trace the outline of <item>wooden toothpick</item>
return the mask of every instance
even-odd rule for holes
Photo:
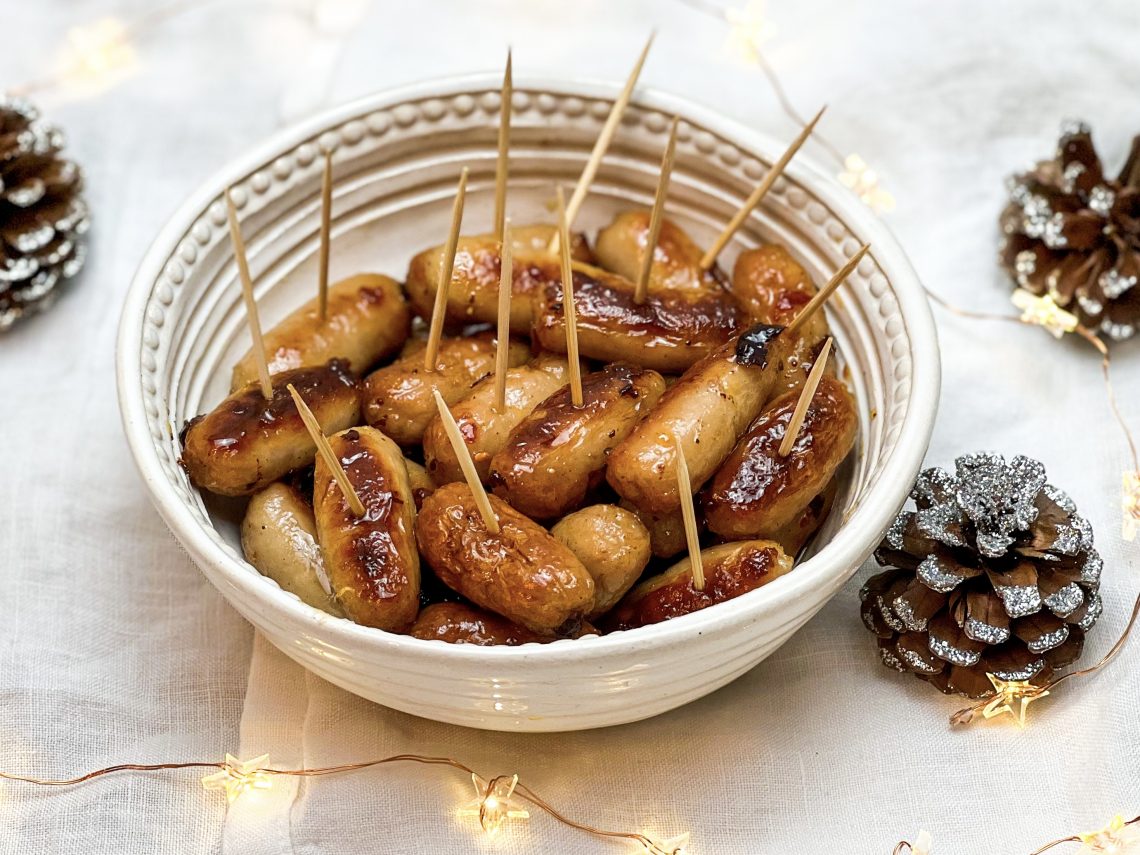
[[[238,270],[248,323],[252,339],[253,350],[258,371],[259,382],[263,396],[268,400],[273,398],[273,391],[256,301],[254,296],[252,279],[248,265],[246,249],[238,221],[236,208],[228,187],[224,194],[230,235]]]
[[[424,366],[427,371],[435,371],[446,309],[463,214],[468,173],[468,168],[464,167],[461,173],[454,202],[450,230],[440,263],[440,273],[434,304],[425,356]]]
[[[768,171],[744,204],[736,213],[702,258],[699,266],[707,272],[713,265],[717,257],[749,215],[759,204],[794,156],[806,141],[823,114],[825,107],[816,114]]]
[[[862,246],[796,316],[789,324],[785,330],[785,334],[793,334],[808,321],[852,272],[869,250],[871,244],[867,243]]]
[[[472,492],[479,511],[488,529],[494,533],[499,533],[500,529],[498,520],[490,504],[487,494],[479,476],[469,450],[449,409],[439,391],[435,389],[433,393],[441,421],[468,485]]]
[[[826,341],[811,370],[799,397],[786,429],[784,437],[778,449],[779,456],[786,457],[791,451],[806,418],[807,412],[824,373],[824,370],[832,348],[833,339],[829,337]]]
[[[324,165],[322,178],[319,262],[318,296],[319,318],[322,322],[327,319],[330,243],[330,230],[332,195],[332,153],[328,149],[324,153]]]
[[[702,559],[689,471],[680,440],[675,437],[676,464],[677,484],[691,566],[694,587],[699,591],[704,591],[705,583]]]
[[[505,411],[506,377],[510,339],[510,310],[513,282],[513,271],[512,238],[510,220],[506,219],[503,224],[501,251],[501,273],[499,286],[495,370],[495,405],[497,413]]]
[[[574,407],[581,407],[583,403],[583,394],[576,322],[576,309],[574,301],[573,278],[568,223],[563,192],[560,185],[557,190],[559,221],[561,272],[563,287],[563,302],[566,333],[567,354],[569,366],[572,403]]]
[[[365,507],[349,480],[346,472],[314,415],[293,385],[288,383],[287,389],[292,397],[303,422],[321,455],[341,490],[350,508],[356,516],[361,517],[366,513]]]
[[[600,166],[602,160],[618,129],[623,113],[628,105],[656,34],[651,33],[629,76],[621,93],[614,103],[566,208],[568,226],[574,222]]]
[[[635,289],[634,299],[636,304],[642,304],[646,299],[650,274],[663,219],[664,209],[675,153],[679,117],[674,117],[666,147],[663,155],[658,183],[647,236]]]
[[[498,149],[496,169],[495,199],[493,233],[501,239],[503,238],[506,206],[505,207],[509,162],[509,143],[512,107],[513,84],[512,75],[512,56],[509,48],[503,80],[501,94],[500,122],[498,136]]]

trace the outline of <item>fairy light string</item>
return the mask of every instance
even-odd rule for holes
[[[123,763],[94,770],[73,778],[52,779],[0,772],[0,779],[16,783],[42,787],[64,787],[80,785],[102,777],[122,772],[150,772],[184,770],[211,770],[200,781],[206,790],[224,792],[228,803],[233,803],[247,793],[271,789],[275,777],[315,778],[355,772],[385,765],[403,763],[449,767],[471,777],[475,790],[475,799],[459,809],[459,815],[476,817],[480,828],[489,836],[495,836],[508,821],[527,821],[530,812],[520,803],[525,801],[565,826],[595,837],[628,841],[638,847],[638,851],[655,855],[684,855],[689,835],[685,834],[665,840],[659,840],[644,833],[603,829],[572,818],[520,781],[517,774],[483,778],[473,769],[455,758],[404,753],[374,760],[327,766],[278,769],[270,766],[267,753],[244,762],[228,753],[222,762],[197,761],[152,763]]]
[[[1138,851],[1135,845],[1140,843],[1140,816],[1125,821],[1122,815],[1118,814],[1104,827],[1090,832],[1076,834],[1053,840],[1032,851],[1029,855],[1039,855],[1069,843],[1082,843],[1078,855],[1124,855]],[[892,851],[892,855],[933,855],[933,843],[931,835],[921,830],[914,843],[907,840],[899,841]]]

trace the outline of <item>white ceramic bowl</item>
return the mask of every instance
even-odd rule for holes
[[[230,603],[285,653],[334,684],[385,705],[437,720],[497,730],[546,731],[592,728],[647,718],[707,694],[747,671],[781,645],[843,585],[872,551],[910,489],[931,435],[939,387],[939,353],[929,308],[912,267],[888,231],[863,204],[800,154],[721,259],[724,265],[757,241],[780,241],[822,282],[866,240],[873,250],[829,304],[828,314],[860,404],[860,431],[835,509],[807,558],[790,574],[726,604],[646,628],[542,645],[485,648],[419,640],[352,624],[307,606],[242,560],[236,507],[200,495],[179,467],[178,430],[187,418],[212,407],[226,394],[230,365],[249,345],[220,193],[232,184],[247,241],[264,323],[271,325],[315,291],[321,145],[335,149],[333,277],[371,269],[401,277],[412,254],[444,240],[457,173],[463,163],[472,167],[465,232],[487,231],[491,214],[499,81],[482,76],[436,82],[364,98],[282,132],[207,181],[164,226],[140,265],[123,310],[117,356],[119,394],[126,435],[147,489],[171,530]],[[693,104],[659,93],[641,91],[627,114],[577,224],[592,232],[621,208],[650,205],[670,116],[682,116],[668,211],[702,243],[709,241],[786,145]],[[617,90],[602,84],[522,81],[515,92],[509,209],[515,223],[550,219],[553,182],[574,184]]]

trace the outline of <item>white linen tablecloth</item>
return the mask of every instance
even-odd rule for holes
[[[333,764],[406,751],[455,756],[488,774],[514,773],[569,814],[599,826],[669,834],[692,831],[692,853],[882,853],[926,827],[939,855],[1027,853],[1045,841],[1140,812],[1140,641],[1133,641],[1110,671],[1033,706],[1028,730],[990,723],[952,732],[945,719],[961,703],[883,668],[856,611],[860,575],[781,650],[736,683],[690,706],[642,723],[592,732],[514,737],[441,725],[374,706],[307,674],[252,633],[185,557],[149,505],[121,435],[112,373],[120,303],[136,263],[166,216],[208,174],[283,124],[322,106],[379,88],[456,72],[498,69],[510,42],[516,71],[622,79],[651,26],[659,33],[642,79],[789,138],[794,131],[759,72],[724,53],[725,25],[675,0],[438,2],[269,0],[205,0],[139,36],[139,68],[104,92],[54,88],[38,100],[70,134],[69,152],[85,166],[94,221],[88,270],[52,311],[0,339],[0,770],[62,776],[125,760],[210,759],[268,753],[280,764]],[[767,4],[773,32],[764,49],[802,111],[829,103],[823,132],[876,167],[898,204],[887,217],[928,286],[962,306],[1007,311],[1009,289],[993,262],[1005,174],[1052,151],[1061,118],[1087,117],[1113,170],[1140,126],[1139,6],[1133,2],[1001,4],[978,0],[942,4],[813,2]],[[281,781],[260,800],[230,807],[188,773],[118,776],[64,791],[0,785],[0,853],[540,853],[632,851],[567,829],[539,814],[488,844],[454,814],[470,788],[460,774],[411,765],[307,782]],[[1112,644],[1140,584],[1136,545],[1121,541],[1119,493],[1127,452],[1109,413],[1094,353],[1077,341],[1055,343],[1038,330],[964,320],[936,310],[944,361],[942,405],[928,461],[947,466],[957,454],[980,449],[1037,456],[1093,523],[1105,562],[1105,614],[1088,642],[1087,661]],[[49,74],[69,28],[111,15],[129,21],[153,7],[144,0],[4,1],[0,80],[12,85]],[[1140,426],[1140,342],[1114,349],[1117,386],[1126,418]]]

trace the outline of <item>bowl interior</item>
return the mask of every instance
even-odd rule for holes
[[[321,146],[334,150],[332,279],[368,270],[403,279],[410,256],[445,239],[456,179],[462,164],[471,167],[464,233],[488,232],[491,219],[498,93],[491,85],[452,84],[439,94],[372,99],[268,144],[191,200],[155,243],[136,283],[138,319],[125,315],[120,368],[129,436],[137,414],[150,438],[131,442],[164,516],[191,520],[229,573],[254,577],[270,599],[292,598],[242,560],[239,544],[240,503],[203,499],[178,466],[178,432],[187,418],[211,408],[226,395],[231,364],[250,346],[219,190],[232,184],[248,248],[263,325],[271,326],[316,291]],[[844,371],[859,403],[860,422],[856,450],[845,466],[835,508],[811,548],[817,554],[835,539],[850,538],[843,568],[806,561],[791,575],[745,597],[759,601],[806,582],[813,566],[821,568],[813,582],[834,592],[863,559],[906,493],[896,485],[878,509],[863,509],[872,489],[883,476],[910,484],[930,432],[899,449],[904,423],[931,420],[936,387],[914,396],[915,318],[928,325],[925,305],[904,314],[899,299],[917,306],[918,294],[898,292],[896,280],[914,276],[884,229],[801,155],[720,257],[727,271],[740,250],[764,242],[781,242],[821,284],[867,239],[876,245],[827,306]],[[551,222],[554,184],[574,185],[611,103],[603,88],[519,85],[514,97],[508,212],[514,223]],[[667,214],[706,245],[763,174],[783,145],[757,136],[729,132],[697,107],[683,107]],[[662,151],[676,104],[663,96],[649,96],[631,107],[575,226],[592,235],[620,210],[651,205]]]

